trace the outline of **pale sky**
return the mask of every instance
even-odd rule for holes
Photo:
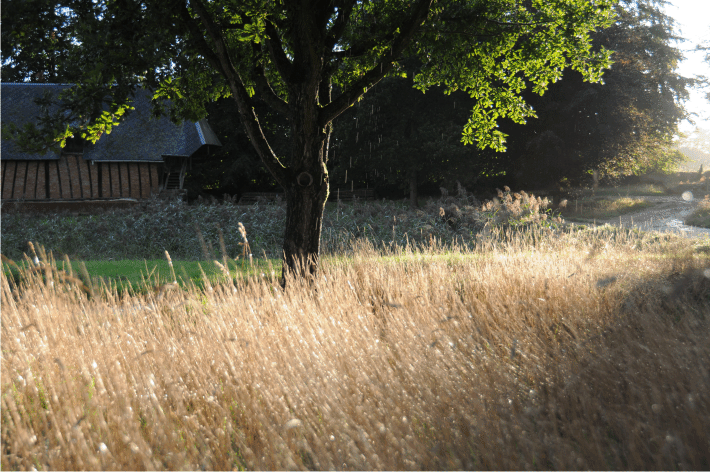
[[[692,51],[697,44],[705,42],[710,46],[710,0],[670,0],[665,9],[666,14],[674,18],[676,22],[676,34],[689,40],[675,45],[682,51],[686,58],[677,69],[681,76],[692,77],[699,75],[703,75],[710,78],[710,64],[704,61],[705,52]],[[708,90],[704,91],[691,89],[689,99],[686,103],[686,110],[696,113],[700,116],[694,117],[695,126],[686,121],[680,124],[681,131],[687,133],[698,127],[710,130],[710,102],[704,97]]]

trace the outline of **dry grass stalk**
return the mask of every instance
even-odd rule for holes
[[[621,235],[600,233],[594,238],[548,237],[535,244],[511,237],[506,245],[490,245],[480,252],[402,249],[383,259],[364,244],[348,259],[325,259],[315,289],[301,280],[290,280],[285,291],[264,280],[239,281],[238,290],[171,291],[131,298],[106,290],[97,297],[41,283],[41,274],[28,273],[18,288],[2,277],[2,469],[237,469],[521,469],[708,468],[710,464],[710,325],[710,280],[702,274],[708,267],[708,257],[693,253],[689,241],[672,239],[640,251]],[[606,248],[592,259],[587,255],[596,247]]]
[[[194,226],[195,232],[198,238],[202,251],[202,255],[204,259],[205,260],[209,260],[211,255],[205,242],[205,241],[204,237],[197,224],[198,223],[194,223]]]
[[[242,248],[242,260],[245,261],[248,257],[250,265],[252,262],[252,256],[251,249],[247,237],[246,230],[243,224],[240,221],[238,224],[238,230],[241,236],[242,240],[239,244]]]

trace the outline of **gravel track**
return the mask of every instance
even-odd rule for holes
[[[631,213],[612,219],[596,222],[626,227],[635,227],[644,230],[680,233],[687,237],[710,237],[710,229],[685,225],[682,221],[694,211],[699,201],[697,198],[687,201],[680,196],[647,196],[641,198],[655,205],[640,212]]]

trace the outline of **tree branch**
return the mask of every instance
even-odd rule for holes
[[[266,21],[265,26],[265,30],[267,34],[267,38],[266,42],[269,53],[272,60],[275,65],[278,72],[283,80],[287,83],[292,71],[292,64],[284,51],[275,26],[271,21]]]
[[[276,94],[272,88],[266,76],[264,67],[259,58],[263,57],[263,53],[260,47],[256,44],[252,42],[252,46],[255,56],[253,71],[253,75],[256,87],[260,94],[260,98],[275,111],[289,118],[290,118],[290,110],[287,103]]]
[[[241,121],[246,130],[252,144],[263,162],[279,184],[285,187],[287,180],[287,173],[285,168],[275,155],[264,135],[259,123],[257,116],[250,104],[250,98],[238,72],[229,58],[227,47],[218,25],[213,20],[200,0],[191,0],[190,3],[200,18],[206,30],[207,34],[214,43],[215,50],[209,47],[201,33],[200,36],[209,56],[216,57],[218,61],[217,68],[227,80],[237,105]],[[187,17],[194,23],[194,20],[188,11]],[[187,4],[182,7],[187,11]],[[199,30],[195,24],[195,29]]]
[[[484,21],[495,24],[503,26],[513,26],[517,27],[522,26],[536,26],[550,24],[553,22],[549,21],[545,21],[525,23],[521,22],[503,22],[495,20],[484,18]]]
[[[186,4],[183,3],[182,8],[180,8],[180,15],[183,22],[188,29],[193,39],[196,43],[200,52],[216,70],[221,70],[221,67],[219,58],[210,47],[204,37],[202,32],[197,24],[190,14]]]
[[[329,32],[325,45],[325,51],[332,51],[335,46],[341,38],[345,30],[357,0],[349,0],[346,4],[339,7],[338,10],[338,15]]]
[[[355,57],[363,55],[376,46],[381,43],[393,40],[395,37],[395,33],[389,33],[386,35],[382,36],[354,45],[350,48],[344,50],[331,52],[331,56],[338,58]]]
[[[362,78],[356,81],[345,91],[328,105],[320,110],[319,121],[320,126],[325,126],[355,102],[358,98],[364,94],[365,90],[381,80],[394,67],[394,63],[412,40],[416,31],[425,20],[428,14],[433,0],[419,0],[409,21],[399,28],[401,32],[394,40],[388,52],[383,55],[371,70],[364,74]]]

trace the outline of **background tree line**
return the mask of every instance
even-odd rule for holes
[[[422,66],[414,57],[405,62],[406,77],[388,77],[334,122],[330,168],[334,188],[377,187],[385,193],[416,198],[420,187],[437,192],[440,185],[455,190],[457,180],[469,188],[501,182],[527,188],[575,185],[588,180],[595,169],[608,178],[652,170],[673,171],[686,155],[695,158],[697,147],[688,147],[681,153],[672,146],[678,123],[687,116],[682,104],[693,81],[674,72],[682,55],[673,42],[680,39],[674,32],[673,20],[662,12],[662,0],[621,0],[615,7],[617,17],[614,24],[593,34],[593,42],[614,51],[612,67],[604,72],[603,83],[587,83],[579,72],[569,70],[541,96],[528,90],[524,98],[538,114],[523,126],[503,119],[499,129],[508,135],[506,153],[463,145],[460,134],[469,117],[474,99],[464,92],[445,93],[436,86],[423,95],[413,87],[413,78]],[[94,52],[72,39],[95,26],[90,7],[73,0],[69,15],[60,15],[43,0],[27,0],[3,9],[3,23],[20,25],[2,30],[3,82],[78,82],[81,74],[67,58],[79,56],[89,58]],[[195,157],[185,182],[191,193],[233,194],[251,190],[278,190],[278,186],[253,149],[243,128],[234,126],[238,112],[225,97],[206,105],[210,122],[225,147]],[[288,122],[257,100],[262,128],[269,136],[271,145],[283,154],[288,150],[289,135]],[[34,38],[31,47],[22,38]]]
[[[522,125],[503,119],[499,129],[508,135],[506,153],[462,144],[461,131],[469,116],[474,99],[464,92],[447,93],[436,87],[423,94],[413,87],[413,79],[421,65],[413,58],[405,62],[406,77],[387,77],[335,122],[330,167],[333,189],[375,187],[389,196],[408,195],[414,202],[422,186],[427,192],[438,192],[441,185],[454,192],[458,182],[473,190],[481,186],[506,184],[535,189],[577,185],[590,181],[593,170],[608,179],[651,171],[673,171],[685,158],[673,143],[680,122],[688,116],[682,105],[695,81],[674,72],[683,55],[673,43],[680,38],[675,34],[672,19],[663,13],[661,0],[622,0],[615,6],[617,17],[613,25],[594,34],[593,42],[614,51],[612,67],[604,72],[603,83],[586,82],[580,73],[569,70],[541,96],[528,90],[524,98],[538,114]],[[210,156],[203,156],[204,164],[193,165],[189,183],[193,192],[236,193],[246,190],[277,190],[277,186],[248,144],[246,134],[232,127],[234,110],[218,102],[208,105],[210,123],[218,132],[225,147]],[[288,127],[275,116],[269,116],[267,127],[278,147],[288,141]]]

